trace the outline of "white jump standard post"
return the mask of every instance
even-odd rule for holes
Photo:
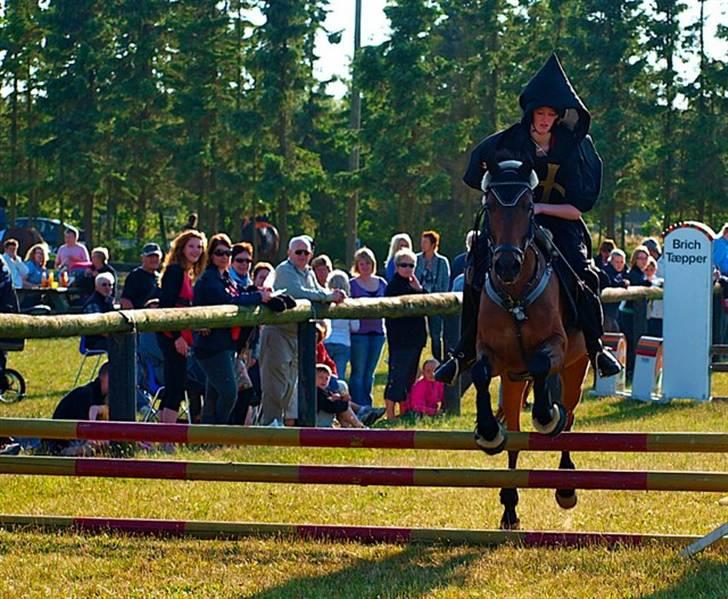
[[[711,330],[713,291],[712,243],[715,235],[711,228],[699,222],[687,221],[672,226],[667,232],[664,239],[664,311],[663,328],[664,338],[663,349],[664,363],[662,383],[665,401],[677,398],[685,398],[708,402],[711,398],[710,373],[711,349]]]
[[[662,352],[663,338],[642,336],[639,341],[635,350],[635,366],[633,376],[631,396],[632,399],[646,402],[655,401],[661,402],[665,401],[661,392],[662,362]]]

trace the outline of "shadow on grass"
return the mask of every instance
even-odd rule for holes
[[[405,547],[398,553],[374,560],[358,559],[342,560],[341,569],[335,572],[314,576],[294,578],[282,585],[251,595],[258,599],[267,599],[297,597],[319,597],[364,596],[375,597],[424,596],[438,588],[446,588],[451,585],[463,587],[466,582],[468,564],[483,557],[483,549],[464,550],[456,555],[440,553],[443,548],[410,545]]]
[[[614,423],[622,423],[635,420],[639,420],[654,416],[663,416],[669,413],[676,413],[691,409],[692,405],[684,403],[654,404],[626,399],[618,402],[612,402],[606,405],[606,412],[598,415],[580,416],[578,406],[576,412],[576,425],[582,428],[587,428],[587,426]],[[589,403],[600,399],[588,399]]]
[[[723,598],[728,596],[728,567],[725,562],[709,560],[695,561],[682,579],[668,588],[643,596],[643,599],[670,599]]]

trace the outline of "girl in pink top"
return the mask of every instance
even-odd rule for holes
[[[430,358],[423,363],[422,370],[422,376],[415,382],[410,391],[407,401],[402,404],[402,413],[410,411],[416,414],[433,416],[437,414],[442,405],[444,394],[444,383],[437,382],[434,377],[435,370],[439,365],[438,359]]]

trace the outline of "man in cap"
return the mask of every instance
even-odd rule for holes
[[[157,300],[159,291],[159,270],[163,253],[158,243],[148,243],[142,248],[141,265],[132,271],[126,278],[120,301],[122,309],[138,309],[146,307],[150,300]]]

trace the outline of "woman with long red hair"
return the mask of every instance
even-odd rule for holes
[[[172,242],[166,258],[161,281],[160,308],[188,307],[192,305],[194,282],[205,269],[206,259],[205,251],[207,243],[205,234],[191,228],[179,234]],[[164,375],[165,389],[160,412],[160,422],[173,423],[177,421],[180,404],[184,398],[187,379],[187,356],[192,344],[192,331],[186,330],[157,333],[157,340],[164,359]]]

